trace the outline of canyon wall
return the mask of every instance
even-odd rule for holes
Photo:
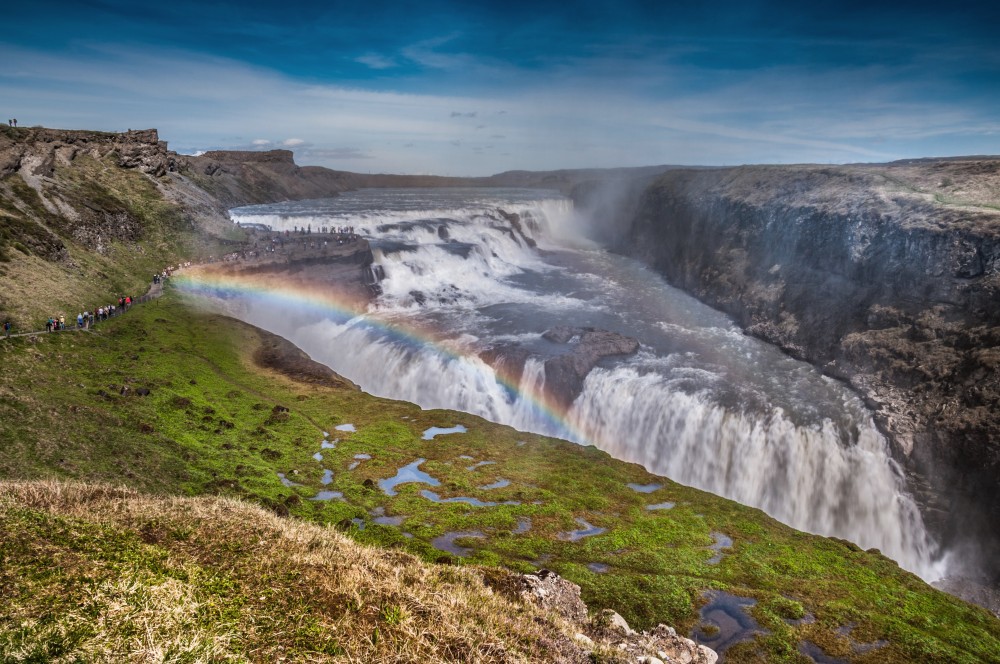
[[[1000,160],[993,158],[906,161],[886,165],[750,167],[668,171],[643,187],[624,215],[613,216],[615,248],[647,263],[677,286],[731,315],[746,331],[778,345],[854,386],[865,398],[907,470],[930,525],[952,546],[983,546],[971,556],[988,561],[993,575],[1000,571],[1000,548],[994,526],[1000,519]],[[573,191],[584,211],[607,198],[598,184]]]

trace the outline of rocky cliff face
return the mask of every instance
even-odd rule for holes
[[[357,186],[354,174],[317,167],[300,167],[295,164],[292,152],[287,150],[273,150],[261,152],[222,151],[207,152],[199,156],[186,156],[179,160],[179,174],[201,189],[210,193],[223,211],[236,206],[280,201],[330,197]]]
[[[113,133],[35,128],[6,128],[0,135],[0,180],[15,173],[35,178],[55,175],[57,165],[68,165],[83,154],[99,159],[113,156],[119,167],[134,168],[151,175],[160,176],[176,168],[176,155],[167,151],[167,143],[159,140],[156,129]]]
[[[226,212],[232,206],[292,199],[329,197],[355,185],[355,176],[321,168],[296,166],[291,151],[247,152],[220,151],[189,157],[170,151],[155,129],[114,133],[0,126],[0,317],[11,319],[18,327],[38,324],[39,317],[68,309],[85,308],[113,293],[133,292],[147,283],[151,274],[178,259],[226,253],[241,242]]]
[[[170,150],[154,129],[115,133],[37,128],[4,128],[0,132],[0,182],[16,176],[36,192],[43,206],[53,214],[75,218],[83,205],[67,196],[68,182],[74,173],[91,176],[83,166],[96,161],[103,169],[116,168],[146,176],[165,198],[189,205],[196,213],[210,211],[221,215],[232,206],[292,199],[330,196],[354,186],[353,175],[322,168],[296,166],[291,150],[276,150],[261,152],[215,151],[196,156],[180,155]],[[100,207],[102,201],[91,196],[90,207]]]
[[[867,400],[899,456],[913,470],[928,519],[948,541],[964,540],[972,528],[995,575],[1000,571],[1000,549],[993,529],[1000,515],[1000,159],[966,159],[839,167],[800,166],[668,171],[643,190],[629,224],[618,237],[618,249],[644,260],[676,285],[732,315],[745,329],[851,383]]]

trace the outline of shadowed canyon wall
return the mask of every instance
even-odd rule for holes
[[[733,316],[748,331],[818,366],[829,375],[846,380],[864,396],[898,457],[911,472],[911,486],[923,505],[926,519],[949,546],[979,548],[964,555],[986,562],[994,576],[1000,567],[1000,547],[992,526],[1000,522],[1000,208],[1000,160],[988,157],[849,166],[760,166],[725,169],[672,169],[640,188],[634,197],[622,197],[622,184],[578,186],[573,193],[583,213],[617,197],[625,207],[607,220],[616,227],[614,248],[648,263],[674,284]]]

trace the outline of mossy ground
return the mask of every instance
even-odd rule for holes
[[[233,320],[199,312],[169,293],[89,333],[62,333],[0,342],[0,441],[0,477],[30,479],[43,477],[119,483],[155,494],[220,494],[245,498],[300,519],[338,526],[358,541],[406,550],[428,561],[505,566],[524,571],[546,566],[580,584],[591,609],[611,607],[641,628],[665,621],[684,633],[697,625],[705,590],[720,589],[758,600],[751,613],[769,633],[727,650],[727,661],[807,661],[797,648],[803,638],[820,645],[829,655],[855,662],[1000,662],[1000,623],[987,612],[934,590],[884,557],[843,542],[793,531],[756,510],[651,475],[639,466],[621,462],[596,449],[525,433],[458,412],[421,410],[416,405],[377,398],[355,390],[302,383],[255,366],[252,359],[262,333]],[[376,484],[418,458],[427,459],[420,467],[441,485],[401,484],[395,497],[387,496]],[[464,559],[437,550],[430,541],[447,532],[480,531],[485,537],[457,540],[472,551]],[[427,488],[440,495],[519,504],[476,507],[460,503],[435,503],[419,494]],[[579,528],[577,517],[607,531],[571,542],[563,534]],[[710,564],[714,531],[734,540],[718,564]],[[425,429],[459,424],[468,430],[423,440]],[[376,524],[372,517],[379,512],[403,518],[399,527]],[[854,643],[888,642],[883,647],[864,653],[854,651]],[[312,500],[320,490],[339,491],[344,499]],[[627,483],[663,485],[650,493],[636,492]],[[651,511],[645,507],[668,500],[674,508]],[[503,488],[479,489],[502,478],[511,483]],[[285,487],[278,478],[279,471],[301,486]],[[609,565],[605,573],[590,571],[589,562]],[[334,474],[328,486],[321,483],[325,468]],[[140,386],[150,390],[149,396],[133,396]],[[324,431],[335,447],[322,447]],[[808,614],[813,622],[789,623]],[[527,518],[531,528],[514,533]],[[41,559],[36,573],[48,574]],[[357,431],[336,430],[351,423]]]

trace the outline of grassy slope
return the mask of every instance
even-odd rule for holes
[[[568,639],[561,621],[492,593],[475,572],[444,566],[427,565],[406,554],[383,552],[359,545],[332,530],[295,520],[281,519],[259,507],[224,499],[153,499],[124,489],[48,483],[0,483],[0,528],[9,535],[0,541],[0,585],[7,605],[0,615],[0,658],[4,661],[89,661],[128,662],[323,661],[337,656],[363,662],[432,662],[443,661],[522,662],[554,659]]]
[[[81,154],[68,166],[59,164],[53,177],[40,182],[47,198],[80,217],[74,221],[47,209],[39,193],[16,174],[0,180],[0,316],[11,317],[19,330],[42,329],[47,316],[65,314],[68,320],[82,310],[93,310],[124,294],[139,295],[146,291],[151,275],[187,256],[225,252],[218,239],[199,234],[182,210],[168,202],[149,178],[138,171],[120,168],[112,155],[102,161]],[[100,252],[78,233],[87,228],[98,230],[103,240]]]
[[[759,600],[752,613],[771,634],[729,649],[728,661],[803,661],[796,648],[802,638],[821,644],[828,654],[860,662],[998,662],[1000,622],[984,611],[936,591],[876,553],[866,553],[848,543],[802,534],[780,524],[756,510],[652,476],[636,465],[622,463],[597,450],[527,434],[462,413],[422,410],[410,404],[375,398],[355,390],[300,383],[254,366],[250,358],[260,343],[259,332],[232,320],[196,312],[170,294],[90,333],[43,335],[35,344],[23,338],[0,344],[4,369],[0,389],[0,476],[8,478],[52,477],[116,482],[160,495],[217,493],[242,497],[310,522],[337,525],[358,541],[406,550],[428,561],[460,562],[430,546],[430,540],[448,531],[480,530],[486,538],[459,540],[474,551],[464,562],[534,570],[534,561],[547,554],[546,565],[580,584],[591,608],[613,607],[638,627],[665,621],[684,633],[696,624],[703,591],[715,587]],[[425,484],[403,484],[394,498],[363,482],[387,478],[418,457],[428,460],[420,467],[442,482],[433,490],[444,496],[474,496],[485,501],[518,501],[522,504],[485,507],[433,503],[419,495]],[[573,543],[559,535],[577,528],[575,516],[609,530]],[[719,565],[710,565],[712,532],[724,532],[735,542]],[[852,624],[855,642],[889,641],[887,646],[861,655],[837,629]],[[426,427],[465,424],[468,432],[421,440]],[[400,527],[380,526],[371,519],[376,508],[404,519]],[[23,573],[53,576],[46,559],[40,557]],[[119,396],[120,386],[151,388],[149,397]],[[630,490],[627,482],[664,484],[650,495]],[[342,492],[346,500],[310,501],[322,489]],[[669,500],[678,504],[673,509],[653,512],[644,506]],[[485,490],[476,488],[502,478],[512,482],[507,488]],[[593,573],[586,565],[596,561],[612,566],[606,574]],[[302,486],[283,487],[275,473],[286,473]],[[338,441],[334,449],[320,449],[324,431]],[[815,623],[792,625],[785,620],[813,614]],[[532,519],[526,534],[511,533],[522,518]],[[331,485],[321,486],[323,468],[334,471]],[[350,471],[355,454],[372,455]],[[16,610],[28,610],[32,600],[23,596]],[[339,432],[336,425],[355,424],[356,432]],[[472,463],[486,460],[497,462],[467,471]]]

